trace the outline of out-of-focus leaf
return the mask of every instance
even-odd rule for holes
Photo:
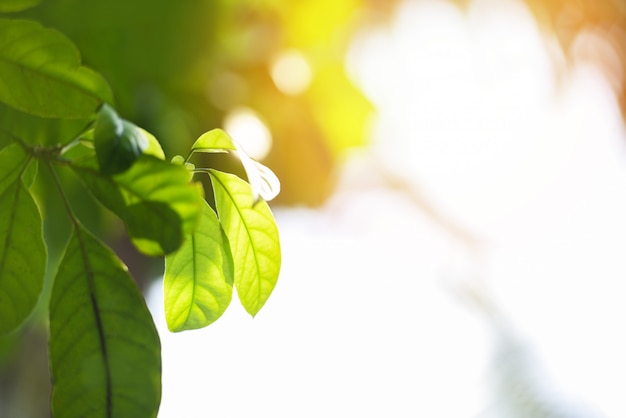
[[[312,83],[308,96],[311,102],[313,113],[327,140],[327,145],[336,158],[342,156],[345,151],[365,144],[367,123],[374,111],[373,106],[348,78],[341,63],[337,62],[333,65],[328,65],[318,71]]]
[[[232,296],[233,274],[234,266],[227,239],[213,210],[205,203],[202,215],[195,231],[186,238],[182,246],[175,252],[167,256],[165,262],[164,291],[165,315],[168,328],[172,331],[190,330],[205,327],[219,318],[224,312],[230,303]]]
[[[227,133],[220,129],[213,129],[200,136],[194,143],[191,148],[192,151],[199,152],[224,152],[227,150],[235,150],[236,146],[231,138]]]
[[[35,306],[42,288],[46,265],[47,253],[43,239],[41,215],[35,202],[27,188],[20,179],[28,160],[15,158],[20,163],[7,166],[0,164],[0,234],[0,294],[0,335],[14,330],[26,319]],[[7,156],[18,156],[16,145],[12,145],[0,152],[0,163],[7,162]]]
[[[79,52],[71,42],[62,34],[55,30],[42,27],[39,23],[33,21],[0,19],[0,101],[25,112],[44,117],[71,118],[81,118],[91,116],[102,102],[112,102],[111,92],[107,83],[99,74],[81,65]]]
[[[189,172],[184,167],[171,164],[149,155],[142,155],[126,172],[113,176],[104,176],[92,168],[81,166],[74,166],[74,168],[96,198],[125,222],[133,242],[139,250],[148,255],[157,256],[174,252],[182,243],[184,236],[192,232],[200,214],[203,202],[202,189],[197,185],[189,182]]]
[[[94,140],[95,148],[100,170],[103,174],[108,175],[118,174],[127,170],[143,153],[149,146],[148,138],[144,135],[143,131],[133,124],[119,117],[113,108],[105,103],[98,112],[94,129]]]
[[[142,152],[147,155],[151,155],[159,159],[164,160],[165,158],[165,154],[158,140],[149,132],[141,128],[138,128],[148,141],[148,146]]]
[[[278,278],[281,262],[280,242],[277,228],[273,215],[265,201],[261,201],[255,204],[253,194],[249,184],[234,175],[214,170],[210,170],[210,174],[215,195],[215,200],[219,218],[229,240],[235,268],[234,273],[234,283],[240,300],[247,312],[254,316],[266,302],[275,286]]]
[[[161,397],[161,365],[159,337],[143,297],[125,267],[112,251],[94,237],[81,226],[77,226],[72,235],[54,282],[50,303],[50,340],[49,355],[53,382],[52,405],[55,416],[71,418],[88,417],[156,417]]]
[[[24,10],[33,7],[41,2],[41,0],[0,0],[0,13],[16,12]]]
[[[81,119],[55,119],[45,118],[23,112],[9,106],[0,102],[0,148],[7,145],[18,138],[23,142],[29,144],[40,144],[46,146],[54,145],[60,143],[68,143],[73,139],[86,127],[89,122],[89,118]]]

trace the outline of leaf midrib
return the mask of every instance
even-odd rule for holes
[[[102,353],[105,370],[106,414],[106,418],[112,418],[112,386],[107,345],[104,333],[104,329],[98,303],[95,292],[95,276],[88,255],[87,247],[81,234],[80,227],[76,224],[75,231],[84,265],[88,283],[90,300],[98,333],[99,343]]]
[[[250,230],[241,210],[240,210],[239,206],[233,196],[228,189],[224,184],[216,175],[212,175],[211,178],[215,178],[226,193],[228,197],[231,201],[243,225],[251,247],[252,247],[254,260],[256,268],[256,275],[258,279],[256,282],[256,286],[257,290],[256,295],[257,303],[255,307],[256,309],[261,303],[261,270],[259,262],[257,255],[257,250],[251,235]]]

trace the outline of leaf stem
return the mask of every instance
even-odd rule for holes
[[[80,143],[82,135],[89,131],[89,130],[96,122],[92,120],[87,123],[71,140],[61,146],[60,150],[60,154],[62,155],[69,150]]]
[[[184,163],[188,163],[193,154],[194,154],[195,150],[191,149],[188,154],[184,161]]]

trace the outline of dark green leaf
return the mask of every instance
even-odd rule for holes
[[[203,202],[202,191],[198,184],[189,183],[189,172],[183,167],[177,166],[148,155],[142,155],[126,172],[111,177],[105,176],[93,169],[84,167],[74,167],[95,197],[116,214],[126,223],[130,235],[138,249],[146,254],[156,256],[166,254],[176,250],[182,243],[184,236],[192,232],[200,214]]]
[[[77,226],[72,235],[54,282],[50,303],[50,363],[53,382],[52,405],[55,416],[66,418],[96,417],[117,418],[156,417],[161,395],[161,366],[159,337],[142,295],[125,267],[112,251],[81,227]]]
[[[28,316],[35,306],[42,288],[45,271],[47,255],[43,239],[41,215],[35,202],[21,180],[15,179],[0,195],[0,334],[4,334],[17,328]]]
[[[254,197],[249,184],[234,175],[217,171],[210,170],[219,219],[228,237],[235,266],[234,283],[240,300],[245,309],[253,316],[260,310],[269,297],[277,282],[281,263],[281,255],[278,231],[274,218],[266,202],[262,201],[254,204]]]
[[[23,142],[29,144],[39,144],[47,146],[54,145],[61,143],[68,143],[80,133],[90,121],[88,118],[80,119],[53,119],[40,117],[20,111],[0,102],[0,147],[14,141],[17,137]]]
[[[33,7],[41,2],[41,0],[0,0],[0,13],[15,12],[25,10],[29,8]]]
[[[13,184],[19,177],[22,171],[28,162],[30,158],[19,144],[15,143],[9,145],[0,151],[0,193],[1,193]]]
[[[127,170],[144,151],[148,146],[148,139],[140,129],[131,123],[120,118],[110,105],[104,104],[100,109],[98,113],[94,129],[94,140],[95,148],[100,170],[103,174],[108,175],[118,174]]]
[[[102,102],[112,102],[111,90],[105,80],[97,73],[81,65],[79,52],[69,39],[56,30],[45,28],[33,21],[0,19],[0,101],[25,112],[45,117],[72,118],[79,118],[91,116]]]
[[[167,256],[165,262],[164,291],[165,312],[168,328],[172,331],[180,331],[205,327],[219,318],[229,305],[232,297],[233,271],[233,262],[227,239],[213,210],[205,202],[202,215],[195,231],[186,238],[182,246],[175,252]]]

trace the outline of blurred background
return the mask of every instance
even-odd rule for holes
[[[623,389],[626,385],[624,279],[626,275],[626,174],[625,133],[626,3],[622,0],[347,0],[270,0],[108,1],[45,0],[22,15],[63,31],[79,47],[85,64],[103,73],[113,88],[119,113],[158,136],[168,157],[185,153],[199,134],[220,126],[280,177],[283,191],[272,204],[281,235],[284,265],[275,292],[258,316],[251,320],[235,300],[222,319],[203,330],[171,335],[164,325],[161,288],[162,260],[141,257],[126,240],[123,226],[91,201],[76,181],[71,197],[85,223],[118,252],[145,293],[161,335],[163,350],[163,401],[159,417],[342,416],[515,418],[520,417],[625,417]],[[18,333],[0,340],[0,418],[49,417],[49,385],[44,297],[36,314]],[[66,220],[52,194],[43,205],[52,273],[67,239]],[[221,156],[207,156],[204,164],[234,170],[233,162]]]

